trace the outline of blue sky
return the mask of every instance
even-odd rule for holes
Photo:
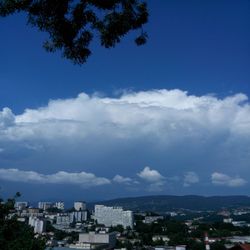
[[[250,139],[249,102],[250,90],[249,51],[250,32],[249,1],[224,0],[214,1],[149,0],[150,22],[144,27],[149,35],[148,43],[142,47],[136,47],[133,42],[136,33],[129,34],[115,49],[105,50],[95,41],[91,46],[93,54],[84,66],[76,66],[62,58],[60,53],[51,54],[44,51],[41,44],[47,36],[26,25],[25,15],[17,15],[2,19],[0,23],[1,36],[0,79],[0,173],[2,192],[5,196],[19,190],[28,198],[52,199],[56,197],[67,198],[105,199],[120,196],[156,194],[248,194],[249,186]]]

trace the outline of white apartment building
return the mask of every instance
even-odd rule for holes
[[[34,229],[34,233],[42,234],[42,233],[46,231],[46,221],[42,219],[36,218],[38,217],[31,217],[33,216],[29,217],[29,225],[33,227]]]
[[[109,233],[102,233],[90,232],[88,233],[80,233],[79,236],[79,243],[82,244],[91,244],[96,245],[101,244],[105,244],[109,245],[110,248],[114,247],[116,243],[116,234],[115,232]]]
[[[75,202],[74,203],[74,209],[77,211],[81,211],[79,210],[84,211],[86,210],[86,202],[81,201],[77,201]]]
[[[113,226],[121,225],[125,228],[129,227],[132,228],[133,228],[134,219],[133,218],[133,212],[128,210],[128,211],[123,210],[121,207],[109,207],[102,205],[95,205],[95,213],[94,217],[97,221],[98,224],[103,224],[108,227]]]
[[[28,202],[24,201],[18,201],[20,202],[15,202],[14,207],[16,208],[14,209],[21,210],[22,210],[28,207],[29,203],[28,205]]]
[[[58,202],[56,202],[54,206],[57,208],[61,210],[64,210],[64,202],[60,201]]]
[[[223,223],[232,223],[233,221],[233,219],[231,218],[224,218],[223,221]]]
[[[51,202],[38,202],[38,208],[43,210],[47,210],[49,208],[53,207],[53,203]]]
[[[87,221],[87,211],[73,211],[75,212],[71,212],[70,215],[70,223],[77,222],[75,223],[80,222]]]
[[[58,225],[67,226],[72,222],[70,222],[70,218],[69,214],[65,213],[66,214],[57,214],[56,220],[56,224]]]

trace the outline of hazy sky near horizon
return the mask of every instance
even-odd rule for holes
[[[129,34],[116,48],[108,50],[100,47],[96,41],[91,45],[93,54],[84,66],[76,66],[62,58],[60,53],[48,54],[41,47],[46,35],[26,25],[25,15],[16,15],[1,19],[0,24],[1,35],[0,78],[0,195],[8,196],[19,190],[26,199],[79,199],[94,200],[125,196],[160,194],[199,194],[208,195],[249,194],[250,180],[250,69],[250,29],[250,2],[246,0],[220,0],[216,1],[180,0],[149,0],[150,22],[144,27],[149,35],[148,43],[142,47],[136,47],[133,42],[134,33]]]

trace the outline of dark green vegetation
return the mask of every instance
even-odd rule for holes
[[[60,241],[65,239],[66,237],[67,239],[67,243],[71,244],[72,243],[75,241],[78,241],[79,235],[80,234],[74,231],[72,232],[64,232],[66,231],[59,230],[53,227],[49,221],[47,224],[47,232],[53,232],[54,234],[54,239]]]
[[[228,237],[238,235],[238,236],[249,235],[250,231],[250,229],[247,227],[236,227],[231,224],[227,223],[219,222],[216,222],[212,223],[197,223],[195,230],[192,231],[191,236],[195,238],[201,238],[204,236],[204,232],[209,232],[209,236],[213,238],[224,237]]]
[[[201,222],[197,222],[193,223],[191,229],[182,221],[177,221],[167,217],[150,224],[145,224],[143,221],[143,216],[137,215],[136,214],[135,219],[136,225],[133,231],[122,231],[127,240],[124,243],[118,242],[118,246],[124,247],[128,244],[130,239],[135,239],[139,240],[136,246],[159,245],[157,246],[166,244],[163,239],[164,236],[169,238],[168,244],[173,246],[182,244],[187,245],[187,249],[198,250],[205,250],[204,240],[204,236],[205,232],[209,232],[209,237],[216,238],[220,238],[224,240],[211,244],[211,250],[225,250],[226,237],[230,237],[236,235],[241,236],[250,234],[250,229],[246,227],[242,228],[236,227],[231,224],[227,224],[222,222],[205,223]],[[152,237],[158,234],[158,239],[154,241]]]
[[[245,206],[250,206],[250,197],[246,196],[214,196],[208,197],[189,195],[191,196],[168,196],[162,195],[164,196],[147,196],[143,197],[123,198],[100,202],[100,204],[108,205],[113,206],[121,206],[126,209],[129,209],[135,211],[150,211],[164,213],[164,212],[176,209],[182,209],[180,208],[199,211],[217,210],[221,208],[229,208]]]
[[[84,64],[91,53],[89,48],[90,44],[95,34],[99,38],[101,45],[107,48],[113,47],[120,42],[121,38],[130,31],[140,29],[139,35],[135,39],[136,45],[141,45],[145,43],[148,35],[143,31],[142,27],[148,20],[148,13],[146,3],[139,0],[80,0],[76,1],[68,0],[42,0],[38,1],[32,0],[21,0],[17,1],[9,0],[0,0],[0,16],[6,16],[18,12],[23,12],[27,13],[28,19],[28,23],[49,34],[48,40],[44,42],[44,48],[51,53],[57,50],[61,50],[64,57],[71,59],[75,64]]]
[[[38,238],[34,238],[33,228],[32,228],[24,223],[17,221],[16,217],[8,218],[8,214],[14,209],[15,198],[19,197],[21,195],[18,193],[13,199],[9,199],[6,201],[0,200],[0,249],[3,250],[41,250],[45,249],[45,242]]]

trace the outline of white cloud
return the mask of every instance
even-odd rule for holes
[[[145,167],[142,171],[137,174],[140,178],[149,183],[150,183],[148,190],[154,192],[154,191],[158,192],[163,190],[163,187],[165,183],[165,179],[167,179],[156,170],[152,169],[149,168],[151,167]]]
[[[156,170],[150,169],[150,167],[145,167],[142,171],[137,174],[139,177],[146,181],[151,182],[158,182],[163,180],[164,178],[165,180],[164,176],[163,176]]]
[[[0,113],[0,129],[3,128],[10,126],[12,126],[13,125],[15,120],[15,116],[14,115],[10,109],[6,107],[7,108],[3,108],[3,109]]]
[[[215,185],[219,185],[231,187],[238,187],[243,186],[248,182],[242,178],[238,177],[231,177],[227,175],[222,173],[214,172],[211,176],[212,183]]]
[[[136,182],[131,179],[132,178],[126,177],[124,177],[120,175],[116,175],[115,177],[114,175],[113,181],[120,184],[125,184],[129,185],[133,183],[134,183]]]
[[[79,185],[85,187],[98,186],[103,185],[110,184],[110,180],[106,178],[102,177],[96,177],[94,174],[85,172],[73,173],[62,171],[60,171],[54,174],[42,174],[32,171],[27,171],[16,169],[5,169],[1,168],[0,171],[0,179],[5,180],[16,182],[22,182],[29,183],[27,182],[38,183],[42,183],[47,184],[45,183],[54,184],[74,184]]]
[[[184,179],[184,187],[188,187],[193,184],[199,183],[199,175],[198,177],[197,173],[191,171],[186,173],[185,172]]]
[[[158,183],[161,187],[170,182],[166,176],[182,176],[182,173],[189,171],[188,166],[192,165],[192,170],[200,176],[207,176],[219,168],[225,173],[230,165],[232,169],[237,165],[237,170],[239,175],[247,174],[250,158],[250,106],[247,96],[241,93],[221,98],[209,95],[195,96],[179,89],[169,90],[163,89],[156,90],[124,93],[120,96],[112,97],[106,97],[81,93],[76,98],[52,100],[46,106],[35,109],[27,109],[22,113],[16,116],[9,108],[4,108],[0,113],[0,148],[2,148],[0,162],[0,168],[6,166],[6,161],[12,168],[20,168],[20,163],[27,168],[32,169],[36,165],[36,171],[43,173],[51,171],[68,170],[71,165],[70,172],[80,172],[83,161],[89,167],[88,171],[97,174],[107,172],[108,176],[113,176],[117,173],[123,173],[128,176],[140,172],[139,166],[144,166],[145,162],[157,166],[157,170],[147,169],[139,173],[152,184]],[[177,181],[170,185],[179,185]],[[127,172],[121,171],[125,167]],[[155,177],[156,181],[149,181]]]
[[[9,127],[14,124],[15,126],[5,131],[4,136],[13,140],[22,140],[32,138],[39,138],[48,139],[52,137],[77,137],[84,138],[88,136],[103,134],[113,137],[126,138],[150,135],[160,139],[167,139],[168,143],[179,139],[180,135],[187,137],[207,136],[207,132],[211,136],[222,130],[229,131],[233,134],[250,134],[250,109],[247,98],[244,94],[239,94],[222,99],[211,96],[192,96],[183,91],[177,90],[154,90],[150,91],[125,94],[119,98],[108,98],[95,96],[89,96],[84,93],[79,94],[76,98],[61,100],[51,100],[47,106],[36,109],[26,109],[23,114],[16,116],[13,115],[10,109],[6,108],[1,112],[0,119],[0,123],[4,128]]]

